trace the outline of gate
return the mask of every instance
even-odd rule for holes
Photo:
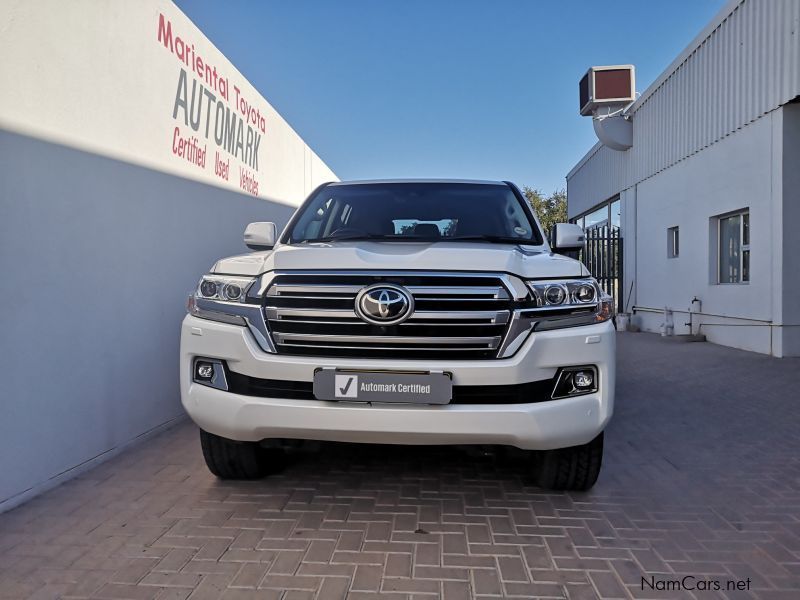
[[[585,231],[586,243],[580,254],[580,259],[599,283],[602,289],[613,297],[617,312],[623,312],[623,241],[619,227],[605,225],[599,227],[591,228]]]

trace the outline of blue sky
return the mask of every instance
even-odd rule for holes
[[[177,0],[178,6],[190,17],[342,179],[397,177],[448,177],[510,180],[549,192],[565,186],[565,174],[596,141],[590,119],[577,115],[578,80],[590,65],[633,63],[637,68],[637,91],[643,91],[724,5],[726,0],[689,0],[612,2],[521,0],[327,0],[268,1],[264,2]]]

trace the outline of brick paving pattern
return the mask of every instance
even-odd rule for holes
[[[607,432],[605,466],[597,485],[589,494],[553,494],[534,487],[524,473],[524,461],[514,453],[484,453],[459,448],[385,447],[328,444],[296,454],[283,472],[258,482],[219,482],[204,469],[195,427],[187,422],[0,517],[0,598],[261,599],[351,599],[574,598],[800,598],[800,392],[796,382],[800,359],[780,360],[705,344],[672,344],[648,334],[622,334],[619,340],[620,366],[616,415]],[[703,581],[751,580],[749,591],[654,591],[642,586],[642,576],[664,583],[689,574]]]

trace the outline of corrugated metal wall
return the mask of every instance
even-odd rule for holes
[[[568,208],[570,217],[583,213],[599,203],[610,198],[626,188],[630,178],[629,173],[630,152],[622,152],[611,150],[598,142],[586,156],[584,164],[576,171],[572,177],[568,177]]]
[[[632,149],[623,153],[596,146],[568,177],[570,215],[574,215],[686,158],[800,95],[800,0],[742,0],[729,4],[726,13],[673,64],[639,99],[629,111],[633,116],[634,140]]]

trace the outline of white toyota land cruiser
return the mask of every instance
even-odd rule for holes
[[[254,252],[221,260],[201,280],[189,303],[181,338],[181,391],[184,408],[199,426],[204,457],[211,472],[222,478],[257,478],[269,471],[268,449],[295,439],[406,444],[477,444],[508,445],[532,451],[533,474],[542,488],[584,490],[593,486],[601,466],[604,429],[612,414],[615,382],[615,343],[611,302],[581,262],[553,253],[524,197],[515,185],[505,182],[439,181],[332,182],[315,190],[293,216],[278,241],[273,223],[253,223],[246,228],[245,242]],[[553,235],[554,249],[574,249],[583,246],[583,231],[576,225],[558,224]]]

